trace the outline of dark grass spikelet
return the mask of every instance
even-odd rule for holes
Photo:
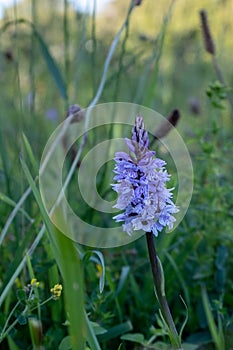
[[[4,53],[4,56],[8,63],[9,62],[13,62],[14,61],[14,57],[12,51],[8,50],[7,49]]]
[[[67,111],[66,118],[70,117],[72,114],[73,116],[71,123],[74,123],[79,122],[84,118],[85,114],[83,110],[78,104],[74,104],[74,105],[69,106]]]
[[[155,132],[154,137],[155,135],[155,139],[153,140],[158,140],[164,137],[169,133],[172,128],[176,126],[180,118],[180,113],[178,109],[174,109],[167,118],[164,122],[161,123]]]
[[[213,41],[210,29],[208,22],[207,16],[207,12],[205,10],[201,10],[200,12],[200,16],[201,22],[202,30],[205,46],[206,51],[212,55],[215,55],[215,48],[214,41]]]
[[[167,119],[172,125],[174,127],[176,126],[180,118],[180,113],[178,109],[174,109],[168,117]]]
[[[133,0],[133,4],[136,6],[140,6],[143,0]]]

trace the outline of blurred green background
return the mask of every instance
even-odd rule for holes
[[[231,252],[233,248],[232,143],[233,117],[231,103],[232,99],[233,73],[232,55],[233,49],[233,0],[160,1],[144,0],[133,11],[115,52],[108,71],[106,82],[99,102],[133,102],[156,110],[164,116],[169,115],[173,109],[178,109],[181,116],[177,127],[191,154],[194,170],[194,189],[192,201],[186,217],[176,231],[169,235],[160,235],[157,241],[158,251],[165,269],[167,295],[176,322],[180,328],[185,317],[185,307],[179,297],[179,293],[184,299],[189,311],[189,318],[182,337],[191,345],[185,349],[233,349],[233,332],[233,260]],[[0,227],[3,228],[12,210],[3,195],[17,202],[27,185],[19,160],[20,154],[25,153],[22,137],[23,132],[29,141],[38,166],[45,144],[52,131],[64,120],[69,105],[78,104],[85,109],[96,94],[103,72],[103,67],[112,41],[126,17],[130,1],[118,0],[105,5],[101,12],[96,12],[94,6],[89,14],[77,11],[67,1],[53,0],[24,0],[6,9],[0,21],[0,188],[1,195],[0,210]],[[106,268],[106,283],[104,293],[100,294],[98,288],[99,266],[85,262],[86,306],[90,319],[108,330],[116,326],[130,320],[133,332],[142,334],[147,338],[156,333],[152,325],[159,331],[161,327],[157,319],[158,309],[154,295],[145,243],[142,239],[120,249],[103,251]],[[0,286],[3,291],[7,280],[39,230],[41,216],[34,199],[30,196],[24,205],[25,211],[36,220],[31,226],[19,212],[13,222],[1,246]],[[59,308],[54,313],[54,306],[45,306],[43,322],[46,349],[56,349],[67,334],[64,324],[66,317],[63,303],[59,302]],[[46,272],[55,267],[54,257],[49,254],[46,247],[48,238],[44,238],[31,258],[35,275],[42,283],[42,290],[52,282]],[[219,83],[212,56],[205,48],[199,13],[202,8],[206,10],[216,52],[215,56],[226,84]],[[144,345],[120,339],[124,332],[118,329],[106,337],[99,336],[102,349],[117,349],[122,342],[123,349],[150,349],[153,343]],[[4,325],[9,311],[17,300],[16,291],[26,285],[29,278],[26,267],[9,293],[0,318],[0,326]],[[202,285],[206,288],[215,322],[224,335],[225,346],[217,347],[203,304]],[[31,349],[29,333],[25,326],[18,326],[12,334],[12,338],[19,348]],[[155,349],[167,349],[162,330],[153,344]],[[109,168],[103,178],[107,189],[112,175]],[[7,340],[2,349],[14,349]],[[30,238],[26,242],[26,232],[31,232]],[[36,169],[32,167],[33,176],[37,175]],[[84,216],[90,214],[82,208]]]

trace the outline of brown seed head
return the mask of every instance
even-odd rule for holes
[[[202,28],[202,32],[204,40],[206,51],[212,55],[215,55],[215,48],[214,44],[210,30],[209,24],[208,23],[207,14],[205,10],[201,10],[200,13],[201,24]]]
[[[71,123],[79,122],[84,118],[85,114],[83,110],[79,105],[75,104],[70,106],[69,107],[67,113],[66,118],[72,115],[73,115],[73,117]]]
[[[136,6],[140,6],[143,0],[133,0],[133,4]]]
[[[180,118],[180,113],[178,109],[174,109],[171,113],[167,118],[167,119],[162,122],[155,132],[155,139],[160,139],[164,137],[169,133],[172,128],[176,126]]]

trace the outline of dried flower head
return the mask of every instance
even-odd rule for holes
[[[177,124],[180,118],[180,113],[178,109],[174,109],[171,113],[159,126],[156,130],[155,133],[155,139],[159,140],[160,139],[166,136],[171,130],[173,126],[174,128]]]
[[[133,4],[136,6],[140,6],[143,0],[133,0]]]
[[[166,163],[162,160],[155,157],[155,152],[148,149],[149,143],[148,135],[144,127],[143,117],[137,115],[135,125],[132,130],[132,138],[125,140],[126,144],[129,149],[129,153],[121,152],[117,152],[115,158],[116,164],[114,170],[116,174],[114,179],[117,183],[112,185],[113,189],[119,194],[116,207],[124,212],[113,217],[118,222],[123,221],[123,230],[131,235],[132,231],[141,229],[146,232],[152,232],[156,236],[166,226],[172,228],[176,219],[171,215],[179,210],[172,201],[172,189],[166,189],[165,183],[169,181],[170,177],[165,168]]]
[[[77,104],[76,104],[69,106],[69,109],[68,107],[66,118],[70,117],[72,114],[73,116],[71,123],[81,122],[80,121],[85,117],[85,113],[83,109]]]
[[[205,10],[201,10],[200,12],[200,16],[202,28],[202,31],[205,45],[206,51],[212,55],[215,55],[215,48],[211,33],[210,28],[208,23],[207,14]]]

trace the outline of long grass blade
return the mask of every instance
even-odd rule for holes
[[[16,207],[17,205],[17,203],[7,196],[5,194],[1,193],[0,194],[0,201],[2,201],[7,204],[13,207]],[[34,222],[34,219],[31,217],[30,216],[23,208],[19,208],[19,212],[22,213],[29,222],[32,223]]]
[[[81,261],[72,241],[53,226],[43,205],[42,199],[26,164],[22,158],[21,160],[22,168],[31,187],[47,229],[54,255],[55,258],[61,271],[64,283],[64,289],[66,308],[69,318],[69,326],[72,348],[76,350],[83,350],[85,339],[85,331],[84,306],[83,283]],[[58,208],[52,215],[58,215],[61,221],[63,217]]]
[[[219,337],[219,332],[215,323],[214,317],[212,312],[208,296],[206,290],[206,289],[203,285],[202,287],[202,299],[205,312],[211,335],[214,342],[217,350],[225,350],[225,346],[222,337]]]

